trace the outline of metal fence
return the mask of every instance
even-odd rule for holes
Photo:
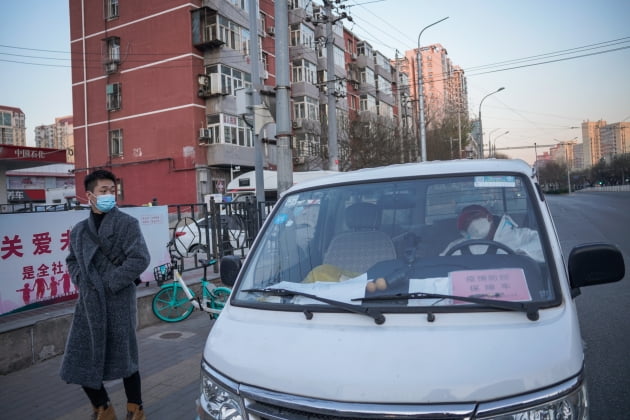
[[[219,259],[226,255],[238,255],[244,258],[248,251],[265,218],[269,213],[275,202],[263,202],[258,205],[254,199],[245,201],[228,203],[211,200],[209,204],[203,203],[168,205],[170,236],[172,238],[171,255],[181,271],[199,268],[199,258],[212,259]],[[218,265],[214,265],[215,273],[218,269]]]
[[[72,206],[68,203],[62,204],[46,204],[27,202],[29,203],[16,203],[0,204],[0,214],[22,213],[39,212],[51,212],[71,210],[76,209],[88,208],[90,207]]]
[[[225,255],[238,255],[244,258],[248,251],[265,218],[270,212],[275,202],[261,202],[259,206],[253,197],[249,200],[228,203],[211,200],[209,204],[201,203],[168,205],[169,240],[172,240],[170,247],[172,262],[182,271],[192,270],[200,267],[199,258],[218,260]],[[67,205],[44,205],[29,203],[0,205],[0,213],[48,212],[81,209],[89,209],[89,206],[71,207]],[[214,265],[215,273],[218,269],[218,265]]]

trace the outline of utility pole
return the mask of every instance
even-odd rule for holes
[[[336,96],[333,94],[335,90],[335,79],[334,45],[333,18],[332,9],[333,1],[329,0],[324,0],[324,5],[326,21],[326,36],[327,58],[327,74],[328,118],[328,141],[329,163],[329,170],[334,171],[339,171],[339,163],[337,133]]]
[[[250,43],[251,71],[252,86],[250,87],[252,119],[256,121],[256,107],[260,105],[261,101],[259,92],[262,86],[260,75],[259,62],[258,29],[258,9],[256,0],[249,0],[249,18],[250,32],[252,36]],[[259,206],[264,200],[263,154],[261,140],[254,121],[253,135],[255,156],[256,200]]]
[[[404,163],[404,139],[405,137],[402,133],[402,107],[400,91],[401,83],[400,84],[399,66],[398,51],[396,48],[395,53],[395,75],[396,85],[395,98],[396,104],[398,108],[398,122],[399,130],[401,130],[400,137],[400,163]]]
[[[327,88],[328,128],[327,132],[328,136],[328,148],[329,160],[328,169],[332,171],[339,171],[339,163],[337,133],[337,120],[336,107],[337,97],[335,89],[335,84],[337,80],[335,73],[334,51],[334,41],[335,37],[333,27],[337,21],[344,19],[352,21],[352,17],[345,12],[340,13],[338,17],[333,17],[333,9],[334,3],[340,3],[340,0],[324,0],[324,15],[321,20],[311,20],[315,26],[321,23],[326,23],[326,44],[327,66],[327,79],[326,84]],[[345,5],[335,6],[344,10]]]
[[[276,33],[275,38],[276,62],[276,130],[278,161],[277,175],[278,191],[278,195],[285,191],[293,185],[293,169],[291,147],[291,133],[290,100],[289,60],[288,33],[288,6],[286,0],[276,0],[274,5]]]

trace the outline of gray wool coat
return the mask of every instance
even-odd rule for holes
[[[60,374],[62,380],[95,389],[100,388],[103,381],[127,377],[138,370],[138,348],[136,338],[136,288],[134,281],[147,267],[150,261],[150,255],[137,219],[115,208],[105,215],[98,231],[98,237],[103,247],[109,250],[112,257],[122,257],[122,264],[116,266],[100,251],[99,246],[90,236],[87,229],[96,234],[96,226],[91,216],[77,224],[71,231],[69,253],[66,259],[68,270],[72,280],[78,286],[79,296],[76,304],[71,328],[68,336]]]

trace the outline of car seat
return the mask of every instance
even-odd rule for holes
[[[366,272],[371,266],[378,262],[396,258],[396,254],[394,244],[388,235],[378,229],[379,217],[378,207],[373,203],[360,202],[348,206],[345,210],[345,222],[351,231],[341,233],[333,238],[326,251],[322,263],[333,265],[345,270],[358,273]]]

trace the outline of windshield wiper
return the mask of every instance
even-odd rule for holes
[[[402,293],[387,295],[376,296],[351,299],[354,301],[359,301],[363,302],[370,301],[382,301],[406,299],[452,299],[486,306],[509,311],[518,311],[526,313],[528,320],[535,321],[539,319],[539,306],[531,302],[503,301],[471,296],[458,296],[432,293],[416,292],[414,293]]]
[[[283,297],[290,296],[301,296],[326,303],[333,307],[345,310],[345,311],[364,315],[371,317],[377,325],[382,325],[385,321],[385,316],[378,309],[367,307],[363,307],[339,301],[332,300],[315,295],[293,290],[278,288],[253,288],[242,290],[244,292],[258,292],[270,295]],[[308,311],[304,311],[305,315],[307,319],[311,319],[313,314]]]

